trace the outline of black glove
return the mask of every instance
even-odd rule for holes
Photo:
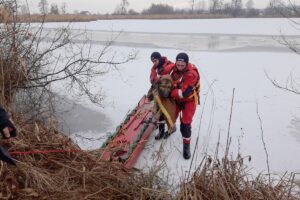
[[[16,162],[15,161],[4,148],[0,146],[0,160],[1,160],[8,163],[12,165],[16,165]]]
[[[8,128],[10,133],[10,137],[16,137],[17,133],[16,134],[16,129],[14,125],[9,118],[9,117],[6,111],[1,107],[0,108],[0,128],[2,135],[5,139],[9,139],[6,137],[5,136],[3,132],[3,129],[7,127]]]

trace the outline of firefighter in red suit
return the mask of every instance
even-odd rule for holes
[[[166,58],[168,57],[162,57],[160,53],[158,52],[153,52],[150,57],[153,64],[152,69],[151,67],[150,81],[152,85],[157,83],[157,80],[158,82],[160,76],[167,74],[169,74],[172,69],[173,65],[173,62],[170,61]]]
[[[171,72],[173,67],[174,67],[174,63],[168,60],[167,57],[161,56],[162,55],[158,52],[153,52],[150,57],[151,60],[153,64],[152,69],[151,67],[150,81],[152,85],[150,92],[155,88],[160,76],[168,74]],[[165,138],[166,139],[169,135],[165,130],[165,124],[163,123],[160,123],[158,127],[159,129],[159,131],[155,137],[156,140],[161,140],[159,139]],[[163,114],[161,117],[160,115],[159,121],[162,122],[164,119]],[[177,128],[173,128],[175,129],[171,132],[175,132]]]
[[[174,82],[174,88],[171,93],[171,97],[175,99],[177,103],[176,114],[176,119],[181,111],[180,124],[180,129],[183,139],[183,156],[185,159],[189,159],[191,155],[190,151],[191,131],[191,126],[192,122],[196,109],[196,107],[199,103],[200,80],[200,76],[198,70],[193,64],[189,63],[189,56],[185,53],[179,53],[176,57],[176,62],[174,65],[173,71],[171,75]]]

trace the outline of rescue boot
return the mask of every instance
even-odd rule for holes
[[[190,148],[190,144],[183,143],[183,155],[184,159],[189,159],[191,157]]]
[[[163,138],[165,135],[165,125],[163,124],[159,124],[159,131],[155,137],[155,140],[159,140]]]
[[[182,132],[183,142],[183,156],[185,159],[189,159],[191,157],[190,148],[191,132],[191,126],[192,125],[188,124],[181,123],[180,128],[181,134]]]

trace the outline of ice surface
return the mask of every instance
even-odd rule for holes
[[[271,170],[276,172],[295,171],[300,171],[300,161],[296,156],[300,151],[299,108],[300,96],[276,88],[267,78],[266,74],[284,86],[291,73],[297,78],[300,72],[300,56],[287,51],[276,51],[275,47],[257,49],[257,46],[250,51],[244,49],[249,47],[247,40],[253,37],[264,38],[260,36],[243,36],[244,43],[235,46],[230,44],[224,45],[227,41],[219,38],[220,45],[226,46],[227,51],[219,51],[223,48],[212,49],[208,51],[190,48],[188,46],[201,46],[198,40],[193,41],[191,33],[252,34],[263,35],[280,35],[280,28],[290,35],[300,34],[290,27],[290,22],[286,19],[221,19],[219,20],[116,20],[85,23],[87,29],[107,30],[121,30],[135,32],[148,32],[146,44],[151,37],[150,32],[154,32],[155,43],[160,47],[142,44],[143,38],[136,47],[132,35],[127,41],[129,43],[117,44],[113,48],[113,52],[124,56],[131,51],[137,51],[138,55],[136,60],[121,66],[118,71],[111,71],[107,76],[94,81],[95,88],[102,87],[106,93],[105,108],[96,107],[83,99],[81,104],[103,114],[108,118],[111,124],[107,131],[74,131],[72,136],[82,148],[91,149],[101,147],[101,141],[96,138],[107,137],[108,131],[113,132],[126,115],[129,110],[133,108],[150,87],[149,78],[151,63],[149,57],[153,51],[159,51],[171,60],[175,59],[177,53],[184,50],[189,54],[191,63],[197,66],[201,74],[201,105],[197,108],[192,127],[192,150],[195,150],[196,140],[198,140],[195,159],[191,167],[192,171],[198,166],[204,155],[214,153],[220,132],[221,144],[220,152],[224,152],[228,127],[233,87],[235,92],[230,133],[232,140],[231,152],[234,157],[239,150],[243,156],[251,155],[252,160],[248,165],[258,172],[267,170],[266,156],[262,140],[263,135],[266,145]],[[143,152],[136,165],[137,168],[146,168],[158,163],[164,162],[168,173],[179,179],[184,176],[191,166],[191,159],[187,161],[182,158],[182,141],[179,129],[168,140],[154,141],[154,133],[150,138]],[[156,37],[158,32],[171,33],[168,37]],[[92,137],[96,140],[84,140],[83,137]],[[57,24],[45,24],[49,27],[57,27]],[[78,28],[80,23],[76,23],[73,28]],[[249,45],[261,44],[252,41]],[[97,47],[102,48],[101,44],[95,43]],[[175,32],[183,34],[174,36]],[[185,44],[178,42],[187,40]],[[93,37],[97,39],[101,35]],[[90,119],[96,121],[102,119]],[[258,120],[260,116],[262,123]]]

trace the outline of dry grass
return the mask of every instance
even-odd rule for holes
[[[157,170],[144,174],[136,170],[129,170],[118,164],[99,161],[99,151],[89,152],[82,151],[67,137],[58,132],[54,123],[45,128],[38,120],[26,121],[24,117],[16,113],[12,117],[16,123],[18,131],[18,138],[8,141],[0,140],[0,145],[8,148],[10,152],[20,151],[24,152],[33,151],[62,150],[71,149],[72,151],[57,153],[19,155],[13,154],[17,161],[16,167],[0,162],[0,199],[66,199],[70,200],[85,199],[174,199],[224,200],[231,199],[265,199],[269,200],[276,199],[300,199],[300,182],[295,178],[295,174],[285,175],[275,180],[270,181],[269,175],[260,175],[254,178],[248,173],[247,168],[243,163],[243,159],[239,156],[236,160],[229,160],[226,156],[221,161],[217,159],[213,160],[209,158],[202,163],[189,182],[182,184],[178,193],[173,198],[167,190],[167,186],[157,175]],[[19,57],[17,51],[1,48],[0,65],[0,103],[9,109],[16,85],[25,85],[27,80],[26,67]],[[80,20],[85,21],[96,20],[98,16],[83,16]],[[53,16],[45,21],[58,20],[67,21],[66,18],[59,18],[62,16]],[[6,42],[10,35],[2,33],[0,39]],[[149,19],[161,19],[161,16],[149,16]],[[67,16],[69,20],[74,21],[74,16]],[[37,21],[41,16],[32,16]],[[129,16],[119,16],[123,20]],[[112,16],[116,20],[118,16]]]
[[[5,50],[7,49],[0,49],[0,54],[1,52],[0,59],[0,102],[2,106],[7,105],[9,105],[14,98],[15,92],[16,92],[16,88],[25,85],[27,81],[26,71],[25,67],[22,62],[22,58],[21,57],[12,55],[15,53],[10,53],[12,54],[6,57],[3,56],[6,55],[1,53],[6,53]]]
[[[256,177],[250,174],[249,168],[243,163],[246,158],[250,163],[251,159],[251,156],[243,158],[239,153],[236,159],[229,159],[229,150],[231,141],[230,132],[231,118],[233,109],[235,89],[233,89],[231,107],[225,152],[221,160],[219,158],[220,135],[214,158],[213,160],[209,155],[203,159],[198,168],[194,173],[191,179],[186,183],[182,183],[176,199],[185,200],[195,199],[204,200],[260,200],[264,199],[269,200],[295,200],[300,199],[300,182],[296,177],[296,173],[287,174],[287,173],[282,176],[271,175],[269,169],[268,158],[267,156],[268,173],[266,174],[261,173]],[[262,144],[265,146],[264,139]],[[263,138],[263,129],[262,132],[262,140]],[[267,149],[265,148],[266,153],[267,153]]]
[[[167,199],[171,197],[163,189],[157,190],[160,182],[156,174],[150,174],[146,175],[133,170],[129,170],[118,164],[102,162],[98,160],[98,152],[73,151],[75,152],[20,155],[11,154],[17,159],[17,167],[11,166],[1,162],[0,165],[0,199],[100,199]],[[8,147],[10,152],[25,151],[60,149],[80,149],[70,141],[70,139],[60,134],[57,130],[52,127],[44,127],[37,123],[32,121],[26,122],[19,116],[12,116],[17,122],[17,126],[19,133],[18,138],[10,141],[1,141],[1,145]]]
[[[191,181],[182,184],[180,191],[178,194],[177,199],[184,200],[190,199],[209,200],[238,200],[242,199],[247,200],[258,200],[262,199],[271,200],[277,200],[281,199],[288,200],[293,200],[300,199],[300,182],[296,181],[294,173],[275,178],[269,182],[269,175],[261,174],[254,178],[247,172],[247,168],[243,163],[243,158],[239,157],[235,160],[224,159],[221,161],[218,160],[214,161],[210,158],[206,159],[205,161],[194,174]]]
[[[45,15],[40,15],[34,14],[36,15],[29,15],[31,16],[26,15],[22,16],[19,16],[18,19],[19,22],[83,22],[94,21],[98,19],[98,16],[96,15],[79,15],[74,14],[56,15],[49,15],[43,16]]]
[[[146,175],[137,171],[129,170],[118,164],[99,161],[99,152],[88,152],[82,151],[67,137],[57,131],[55,122],[45,112],[44,117],[46,117],[48,122],[48,126],[43,125],[38,119],[29,120],[25,121],[26,118],[20,114],[14,113],[12,118],[15,122],[18,131],[18,135],[16,139],[4,140],[0,137],[0,145],[6,148],[17,161],[17,166],[11,166],[0,161],[0,199],[69,199],[160,199],[166,199],[170,198],[169,194],[164,191],[165,187],[155,173],[150,173]],[[14,22],[13,24],[0,31],[1,48],[0,65],[0,104],[10,112],[15,99],[14,96],[18,87],[24,86],[28,82],[27,75],[27,65],[22,65],[22,55],[26,52],[33,49],[23,49],[22,44],[27,42],[21,37],[19,37],[17,26]],[[70,150],[70,151],[51,153],[40,153],[51,150]],[[21,154],[16,152],[30,152],[33,154]],[[26,102],[24,106],[30,106],[30,102]],[[10,18],[6,25],[10,25]],[[22,41],[17,44],[17,39]],[[41,151],[38,153],[33,153],[37,151]]]
[[[76,14],[54,15],[46,15],[46,16],[35,14],[29,16],[27,15],[19,16],[18,19],[19,22],[69,22],[84,22],[100,20],[124,19],[200,19],[221,18],[227,18],[230,16],[223,15],[201,14],[195,14],[193,15],[189,14],[179,15],[181,14],[165,15],[84,15]]]
[[[37,14],[34,14],[29,16],[27,15],[19,16],[18,18],[18,22],[86,22],[99,20],[103,20],[126,19],[147,19],[151,20],[172,19],[214,19],[231,18],[233,17],[229,15],[215,14],[170,14],[162,15],[164,14],[146,15],[94,15],[96,14],[91,15],[69,14],[60,15],[56,15],[50,14],[45,16]],[[254,18],[277,18],[279,17],[269,16],[257,16]],[[243,18],[250,18],[248,17],[240,17]],[[0,21],[1,23],[1,18]]]
[[[43,154],[21,155],[13,155],[17,160],[17,167],[11,166],[4,163],[0,163],[0,199],[119,199],[179,199],[183,200],[190,199],[216,200],[237,199],[285,199],[295,200],[300,198],[293,192],[300,191],[300,183],[296,181],[295,174],[287,175],[283,176],[279,179],[269,182],[267,175],[261,174],[254,179],[247,171],[247,167],[243,165],[243,160],[240,156],[235,160],[230,160],[226,159],[213,161],[211,158],[206,159],[199,167],[189,182],[182,184],[180,190],[173,198],[168,191],[166,186],[157,175],[157,171],[152,173],[144,174],[136,170],[129,170],[118,164],[114,163],[101,162],[98,159],[99,152],[95,151],[91,152],[79,151]],[[45,127],[34,121],[24,121],[22,116],[13,115],[13,117],[17,122],[17,126],[19,133],[18,138],[10,141],[1,141],[1,145],[9,148],[9,152],[60,149],[68,149],[79,150],[78,146],[74,145],[70,139],[62,135],[54,127]]]

